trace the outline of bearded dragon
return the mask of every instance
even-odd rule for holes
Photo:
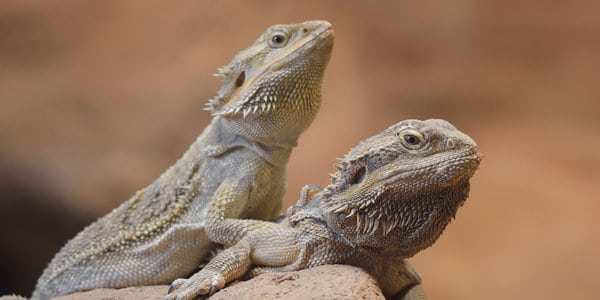
[[[222,86],[217,95],[207,103],[213,117],[211,122],[183,156],[157,179],[111,212],[86,228],[66,244],[54,257],[39,279],[32,299],[45,299],[78,291],[102,287],[121,287],[170,283],[174,279],[191,274],[222,238],[217,226],[206,227],[206,219],[216,219],[216,212],[209,210],[209,204],[218,202],[228,206],[227,219],[219,219],[230,227],[244,219],[267,220],[279,216],[285,187],[286,165],[299,136],[312,122],[320,106],[322,79],[333,45],[333,33],[331,24],[325,21],[308,21],[303,23],[273,26],[267,29],[254,44],[238,53],[228,65],[220,69],[217,75],[222,80]]]
[[[407,258],[432,245],[442,233],[468,196],[471,178],[477,169],[482,157],[472,139],[444,120],[432,119],[424,121],[410,120],[401,122],[362,142],[340,160],[339,171],[332,176],[332,183],[324,189],[311,185],[304,187],[299,202],[288,209],[287,219],[280,223],[249,224],[254,228],[244,228],[245,234],[239,235],[240,227],[222,228],[221,234],[229,238],[226,244],[231,245],[213,259],[200,271],[188,279],[179,279],[173,282],[167,299],[191,299],[199,295],[212,294],[226,284],[248,273],[255,275],[264,272],[291,271],[327,264],[347,264],[362,267],[375,277],[386,296],[407,300],[425,299],[419,276],[409,264]],[[215,208],[222,211],[221,218],[228,217],[224,206]],[[215,202],[210,206],[220,206]]]

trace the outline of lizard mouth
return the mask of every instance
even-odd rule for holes
[[[432,159],[429,163],[421,166],[411,165],[404,165],[400,168],[390,170],[383,175],[379,182],[401,182],[408,178],[418,179],[423,176],[430,176],[435,173],[436,184],[451,185],[465,178],[470,178],[476,170],[483,156],[476,148],[471,148],[458,154],[451,158]],[[463,172],[467,170],[470,172]]]
[[[302,64],[301,60],[305,60],[308,65],[313,58],[308,52],[312,51],[318,40],[328,39],[332,40],[325,43],[325,47],[331,47],[334,32],[331,25],[312,32],[302,38],[301,42],[282,53],[270,63],[261,68],[245,85],[247,88],[239,90],[246,94],[239,96],[241,100],[236,103],[227,105],[214,114],[226,117],[237,117],[241,116],[244,118],[251,114],[265,114],[274,111],[283,106],[291,104],[299,109],[308,108],[315,102],[318,101],[318,96],[306,90],[308,85],[300,80],[292,78],[286,76],[284,68],[289,65],[292,61],[297,60]],[[317,68],[324,68],[327,61],[322,65]],[[286,86],[280,88],[280,84],[285,84]],[[283,88],[283,92],[278,90]]]

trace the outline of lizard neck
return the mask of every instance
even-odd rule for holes
[[[236,148],[247,148],[269,163],[275,166],[284,167],[287,163],[293,147],[297,144],[296,140],[279,141],[257,140],[239,134],[233,133],[227,128],[226,124],[227,120],[220,116],[215,116],[209,126],[213,130],[205,131],[204,135],[200,138],[202,142],[198,144],[203,145],[205,154],[215,157],[222,155]]]

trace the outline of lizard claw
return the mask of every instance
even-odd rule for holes
[[[177,279],[171,284],[165,300],[183,300],[194,299],[198,296],[204,295],[209,296],[213,294],[225,285],[225,281],[222,275],[218,272],[217,272],[204,269],[187,279]]]
[[[177,289],[186,282],[186,279],[180,278],[175,280],[170,284],[168,291],[169,294],[173,292],[173,291]]]
[[[211,286],[211,288],[208,295],[211,296],[218,290],[218,286],[217,286],[216,282],[212,282],[214,283]]]

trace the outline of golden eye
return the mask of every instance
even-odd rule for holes
[[[403,146],[407,148],[412,150],[416,150],[420,148],[425,144],[425,140],[423,136],[420,132],[413,129],[406,129],[399,132],[398,135]]]
[[[288,40],[287,39],[286,35],[280,32],[276,32],[272,34],[269,40],[270,47],[271,46],[277,48],[279,48],[284,47],[287,43]]]

